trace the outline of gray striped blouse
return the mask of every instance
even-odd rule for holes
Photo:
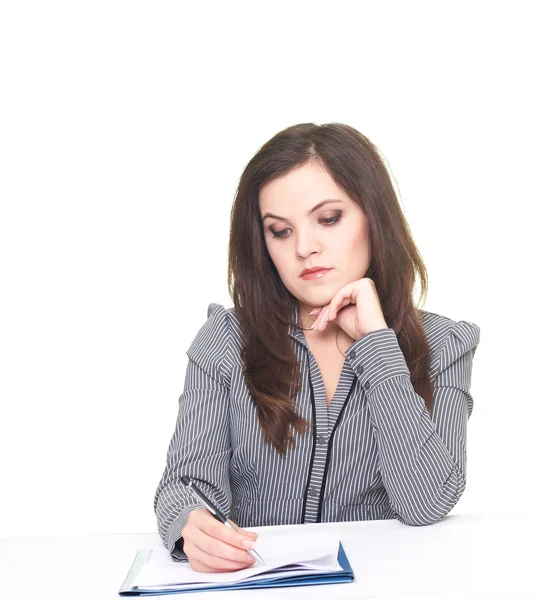
[[[480,327],[470,321],[457,321],[426,311],[419,311],[431,350],[434,381],[434,404],[431,415],[411,384],[409,370],[393,329],[389,328],[368,333],[349,346],[337,388],[328,408],[321,373],[302,331],[292,325],[289,330],[302,370],[302,388],[297,398],[296,411],[313,425],[305,436],[295,435],[296,447],[283,458],[264,441],[253,402],[244,382],[240,357],[239,324],[234,310],[211,302],[206,320],[187,351],[188,360],[184,389],[179,398],[178,417],[168,450],[166,466],[153,499],[160,538],[175,560],[187,560],[181,549],[181,533],[191,511],[202,506],[180,482],[182,474],[194,479],[200,488],[241,527],[336,521],[395,519],[409,525],[428,525],[442,518],[454,507],[465,489],[467,422],[473,408],[470,386],[473,359],[480,335]],[[296,309],[294,323],[299,323]]]

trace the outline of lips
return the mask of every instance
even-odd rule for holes
[[[322,266],[317,266],[319,267],[313,267],[310,269],[303,269],[299,276],[299,277],[303,277],[305,275],[319,271],[324,270],[329,270],[330,268]]]

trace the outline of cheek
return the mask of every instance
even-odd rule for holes
[[[352,227],[347,238],[348,242],[347,244],[350,250],[358,252],[361,254],[368,250],[369,245],[367,225],[361,220],[357,220]]]
[[[288,262],[285,257],[285,253],[284,253],[282,248],[278,247],[277,241],[265,239],[267,250],[271,259],[279,273],[285,270],[285,266]]]
[[[351,239],[350,248],[352,251],[362,254],[367,251],[368,247],[368,242],[367,238],[361,235],[362,236],[357,236]]]
[[[367,232],[360,229],[357,235],[355,227],[353,234],[347,237],[343,236],[339,237],[339,246],[337,250],[341,257],[345,257],[346,267],[351,273],[361,272],[369,266],[370,256],[369,242]]]
[[[355,225],[340,231],[337,235],[333,236],[329,245],[342,255],[350,256],[356,253],[364,254],[364,249],[368,248],[368,241],[366,236],[359,226],[360,225]]]

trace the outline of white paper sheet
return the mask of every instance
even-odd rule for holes
[[[276,575],[270,571],[289,565],[295,565],[291,569],[277,574],[281,577],[310,572],[334,572],[343,570],[337,561],[340,537],[332,533],[308,531],[293,534],[268,527],[248,528],[259,534],[255,549],[265,561],[265,566],[256,563],[251,567],[239,571],[227,573],[200,573],[193,570],[188,563],[174,562],[165,546],[154,548],[150,558],[135,578],[133,585],[145,589],[179,588],[183,585],[205,587],[211,584],[221,584],[239,582],[247,579],[252,580],[265,579]]]

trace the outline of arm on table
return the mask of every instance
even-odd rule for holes
[[[408,525],[428,525],[440,520],[452,509],[462,495],[466,485],[466,436],[467,422],[473,408],[473,399],[469,391],[473,359],[480,335],[480,328],[473,323],[461,321],[454,323],[441,351],[438,373],[434,381],[433,408],[430,415],[423,398],[414,391],[409,370],[393,329],[389,328],[372,332],[357,340],[347,351],[354,350],[355,354],[351,364],[356,371],[360,383],[364,388],[378,445],[380,468],[385,488],[398,519]]]
[[[209,304],[208,319],[198,333],[187,353],[189,360],[186,371],[184,390],[179,399],[178,415],[174,432],[168,448],[166,466],[154,496],[154,509],[157,519],[159,533],[164,544],[174,558],[183,561],[188,560],[182,549],[182,532],[192,511],[203,507],[180,481],[182,475],[192,478],[198,487],[228,515],[231,505],[231,494],[229,480],[229,460],[231,452],[229,434],[229,379],[224,366],[229,337],[227,318],[221,305]]]

